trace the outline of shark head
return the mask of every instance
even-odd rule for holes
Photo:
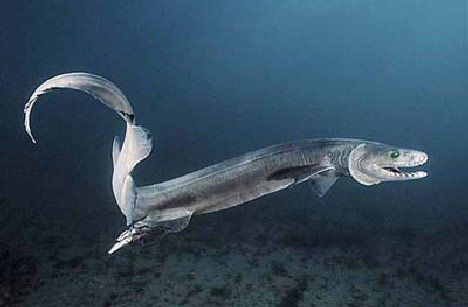
[[[399,168],[405,168],[421,166],[427,162],[429,156],[425,153],[420,151],[405,149],[400,149],[389,145],[376,143],[362,143],[352,150],[349,156],[348,164],[348,168],[351,175],[355,180],[364,185],[373,185],[385,181],[399,181],[419,179],[426,177],[427,173],[423,171],[405,172]]]

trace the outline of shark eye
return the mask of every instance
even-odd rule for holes
[[[393,159],[395,159],[399,157],[399,152],[395,150],[391,151],[390,152],[390,157]]]

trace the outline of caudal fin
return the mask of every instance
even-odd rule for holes
[[[144,159],[151,153],[152,147],[152,140],[148,131],[140,126],[135,125],[131,123],[127,123],[126,136],[121,148],[117,138],[114,139],[113,154],[113,159],[114,167],[112,183],[116,201],[122,212],[127,218],[127,224],[129,225],[135,220],[141,218],[136,207],[136,191],[131,173],[136,165]]]
[[[76,72],[72,73],[61,74],[49,79],[40,85],[33,93],[26,104],[24,108],[25,117],[24,122],[25,128],[33,143],[37,143],[32,133],[30,125],[30,117],[32,109],[39,96],[56,89],[63,89],[63,88],[80,90],[89,94],[102,103],[115,111],[128,122],[133,122],[134,118],[133,110],[126,96],[110,81],[100,76],[88,73]]]
[[[58,75],[49,79],[43,83],[35,90],[26,104],[24,110],[25,116],[24,123],[26,131],[31,138],[32,142],[36,143],[31,130],[30,123],[30,118],[32,109],[39,96],[55,89],[63,89],[65,88],[79,90],[89,94],[99,101],[119,114],[126,122],[126,136],[121,147],[118,137],[114,140],[113,151],[113,160],[114,170],[112,184],[113,182],[113,190],[116,201],[122,212],[127,218],[127,224],[133,223],[135,215],[137,216],[135,207],[136,191],[131,173],[136,165],[150,154],[152,146],[151,138],[147,130],[135,124],[135,120],[133,110],[126,96],[110,81],[97,75],[79,72]]]

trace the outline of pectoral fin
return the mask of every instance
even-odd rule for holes
[[[337,178],[334,173],[335,172],[327,172],[327,173],[319,175],[311,180],[312,189],[315,194],[319,197],[324,197],[329,190],[334,184],[335,183]]]

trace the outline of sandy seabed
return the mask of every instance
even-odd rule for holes
[[[19,206],[10,199],[2,198],[3,215],[0,253],[2,257],[0,305],[43,306],[172,306],[179,305],[202,306],[460,306],[468,304],[467,256],[468,252],[467,225],[451,225],[449,229],[430,230],[416,227],[366,223],[358,218],[331,218],[332,210],[322,206],[272,204],[276,200],[269,198],[258,201],[255,206],[247,206],[205,216],[195,216],[189,227],[181,233],[170,235],[162,239],[134,245],[109,256],[106,252],[123,227],[123,220],[111,205],[107,211],[96,216],[90,194],[74,201],[83,205],[61,207],[54,203],[35,209]],[[97,201],[112,203],[112,199],[101,198]],[[350,205],[342,210],[352,210]]]

